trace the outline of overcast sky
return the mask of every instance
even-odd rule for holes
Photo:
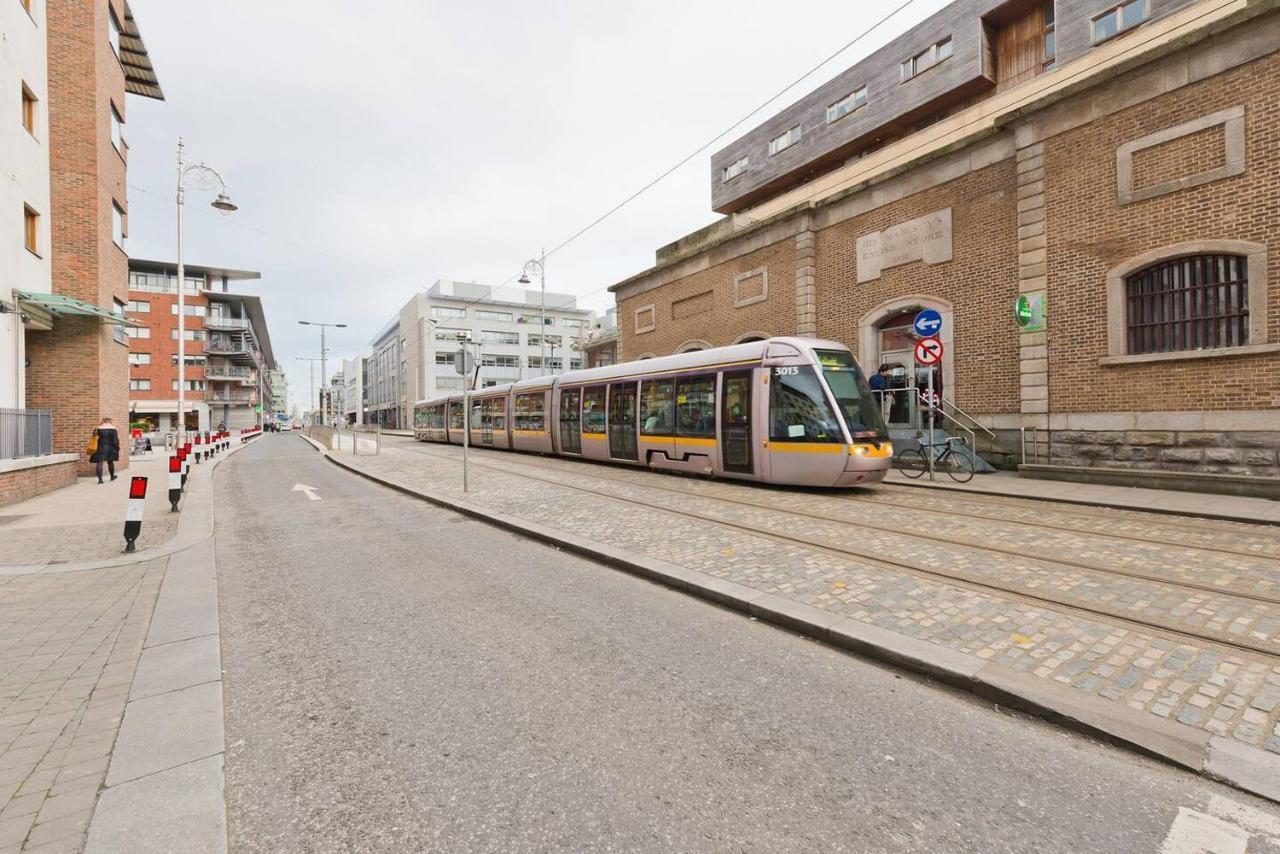
[[[168,100],[129,99],[125,134],[130,146],[129,253],[135,257],[173,259],[175,252],[173,200],[175,140],[184,137],[189,155],[222,171],[241,210],[225,218],[206,206],[210,198],[188,196],[187,262],[261,270],[262,281],[241,289],[262,294],[274,351],[289,376],[293,399],[307,408],[308,364],[294,359],[319,355],[318,333],[297,320],[346,322],[350,328],[331,331],[329,373],[360,351],[413,293],[444,277],[500,285],[518,274],[523,261],[560,242],[724,130],[905,0],[811,0],[799,4],[745,0],[566,0],[559,2],[380,0],[359,4],[320,0],[132,0],[131,5]],[[711,222],[709,154],[945,4],[947,0],[916,0],[884,26],[597,228],[548,259],[548,290],[581,296],[584,305],[600,312],[613,303],[605,288],[652,265],[655,248]]]

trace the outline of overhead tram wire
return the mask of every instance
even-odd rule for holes
[[[545,259],[574,242],[704,152],[724,137],[745,123],[845,52],[857,44],[907,8],[915,4],[918,0],[905,0],[869,27],[739,119],[643,186],[542,255]],[[517,273],[490,291],[506,286],[517,279],[523,273]],[[608,286],[586,293],[574,299],[590,296],[605,290]],[[465,304],[464,308],[483,302],[485,298],[481,297]]]

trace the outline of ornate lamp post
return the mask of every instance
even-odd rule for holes
[[[178,363],[178,420],[177,439],[179,448],[184,443],[186,427],[185,392],[185,330],[185,269],[183,257],[183,241],[185,194],[188,188],[212,192],[215,188],[219,192],[211,206],[223,214],[229,214],[239,208],[230,200],[226,183],[217,171],[202,163],[189,164],[184,160],[184,143],[179,139],[177,153],[177,269]]]
[[[546,371],[546,333],[545,274],[545,249],[543,249],[538,259],[534,259],[525,263],[518,284],[527,285],[532,282],[529,277],[531,273],[536,273],[539,279],[541,295],[541,303],[540,314],[541,318],[540,343],[540,362],[542,369]]]

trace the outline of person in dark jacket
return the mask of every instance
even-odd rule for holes
[[[111,482],[116,480],[115,465],[119,458],[120,442],[118,433],[111,419],[104,417],[99,427],[93,431],[97,439],[96,448],[90,459],[95,463],[95,469],[99,484],[103,483],[103,462],[107,464]]]

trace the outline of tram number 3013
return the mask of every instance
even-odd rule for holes
[[[783,366],[774,368],[774,375],[776,376],[799,375],[799,366]]]

